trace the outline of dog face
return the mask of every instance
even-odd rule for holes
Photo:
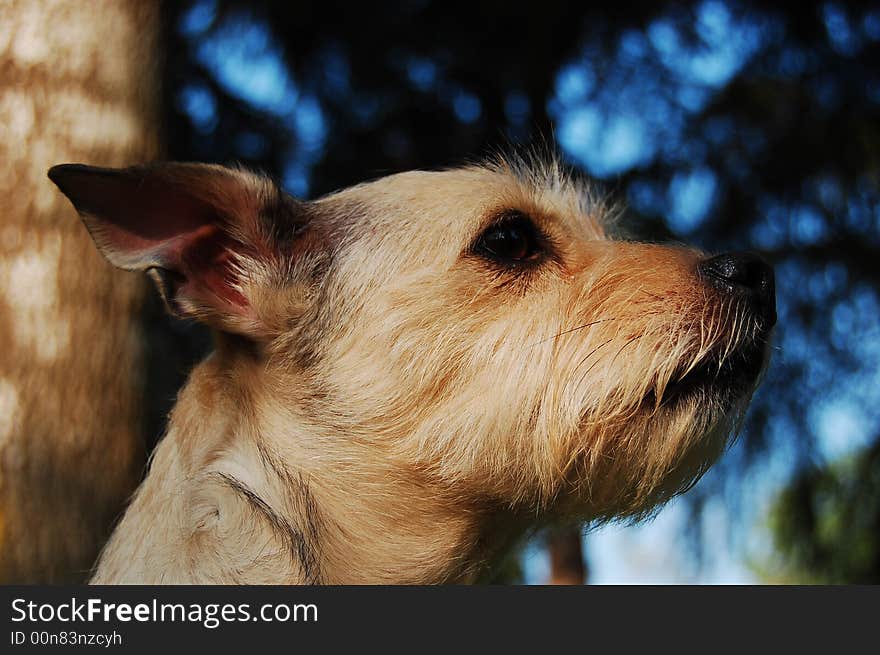
[[[308,203],[289,198],[267,180],[242,171],[203,165],[172,164],[115,171],[75,166],[57,167],[49,174],[78,207],[99,248],[116,266],[151,272],[171,310],[243,338],[235,342],[260,360],[263,415],[294,412],[335,443],[330,450],[340,466],[367,452],[371,465],[476,499],[486,499],[531,513],[591,519],[641,515],[692,484],[718,456],[739,421],[765,362],[769,332],[775,321],[772,269],[750,255],[727,255],[710,259],[691,249],[617,240],[607,236],[606,208],[554,167],[501,163],[439,172],[408,172],[360,185]]]

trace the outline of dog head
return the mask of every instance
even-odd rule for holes
[[[775,310],[772,269],[754,256],[732,254],[709,258],[692,249],[614,239],[608,233],[606,208],[556,167],[501,163],[445,171],[401,173],[308,202],[289,197],[269,180],[245,171],[208,165],[169,164],[114,170],[68,165],[53,168],[49,175],[79,210],[100,251],[117,267],[151,272],[170,310],[241,338],[234,342],[258,358],[270,392],[261,397],[276,412],[295,411],[338,444],[330,449],[345,466],[347,445],[369,450],[372,464],[413,475],[464,496],[486,498],[528,511],[592,519],[641,515],[693,484],[720,453],[736,427],[764,366]]]

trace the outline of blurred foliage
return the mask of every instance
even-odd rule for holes
[[[760,249],[776,266],[780,317],[774,359],[737,444],[686,498],[696,514],[714,498],[741,527],[736,547],[748,549],[755,508],[789,480],[853,450],[869,447],[880,433],[880,133],[880,10],[871,2],[758,3],[708,0],[669,3],[629,2],[606,3],[397,0],[385,3],[190,0],[166,3],[165,122],[170,158],[244,162],[275,174],[292,193],[313,196],[371,177],[411,168],[450,165],[516,144],[549,145],[628,205],[628,223],[646,238],[683,240],[711,250]],[[684,528],[699,537],[705,523],[694,519]],[[788,532],[812,540],[812,530]],[[822,505],[816,512],[837,512],[837,506]]]
[[[802,473],[780,494],[772,509],[770,520],[777,549],[777,567],[761,566],[761,575],[769,581],[844,584],[851,583],[880,584],[880,439],[873,446],[827,466]]]

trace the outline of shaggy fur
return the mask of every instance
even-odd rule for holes
[[[244,171],[203,165],[173,164],[113,171],[74,166],[57,167],[49,174],[79,209],[100,250],[118,267],[151,271],[172,312],[204,321],[217,329],[217,350],[194,370],[171,416],[169,431],[154,453],[151,470],[99,560],[94,583],[432,583],[470,581],[529,529],[552,522],[639,518],[692,485],[724,449],[754,389],[772,324],[736,295],[708,284],[697,268],[705,256],[691,249],[614,240],[606,234],[609,210],[554,165],[537,167],[509,161],[436,172],[408,172],[363,184],[308,203],[289,198],[268,180]],[[489,260],[473,246],[485,230],[513,211],[530,218],[543,236],[545,253],[525,267]]]

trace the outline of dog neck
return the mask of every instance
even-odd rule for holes
[[[93,583],[269,583],[380,584],[460,582],[472,581],[498,553],[497,546],[509,543],[517,531],[499,517],[504,511],[428,480],[425,474],[388,463],[389,458],[378,457],[375,448],[345,434],[331,433],[306,417],[297,398],[296,380],[283,379],[284,387],[295,390],[279,403],[281,379],[270,374],[261,358],[240,349],[220,348],[194,370],[171,416],[168,433],[156,449],[149,473],[100,558]]]

